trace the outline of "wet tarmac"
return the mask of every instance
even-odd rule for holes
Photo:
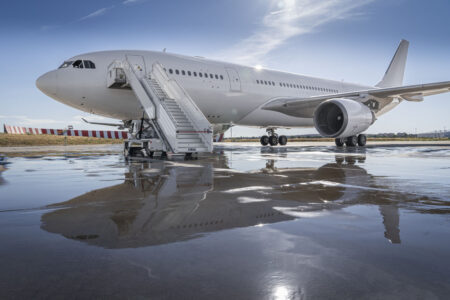
[[[216,147],[215,153],[195,161],[126,161],[118,152],[94,152],[9,154],[8,162],[0,173],[0,298],[49,298],[256,299],[447,299],[450,292],[450,146],[403,147],[383,146],[352,150],[338,150],[332,146],[293,146],[282,148],[222,144]]]

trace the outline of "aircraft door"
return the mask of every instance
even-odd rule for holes
[[[140,55],[126,55],[126,57],[128,61],[137,75],[140,77],[145,75],[147,71],[146,72],[146,67],[144,57]]]
[[[230,90],[238,92],[241,91],[241,84],[240,79],[238,73],[235,69],[230,68],[226,68],[227,73],[230,81]]]

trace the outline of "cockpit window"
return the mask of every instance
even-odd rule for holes
[[[95,64],[93,62],[88,60],[84,60],[84,67],[90,69],[95,69]]]
[[[66,61],[58,68],[66,68],[70,66],[71,64],[72,66],[73,61]]]
[[[82,60],[78,60],[74,62],[73,65],[74,68],[83,68],[83,64]]]

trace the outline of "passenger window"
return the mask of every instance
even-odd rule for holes
[[[73,65],[74,68],[83,68],[83,65],[82,60],[78,60],[74,62]]]
[[[193,72],[194,77],[197,77],[197,73],[195,72]]]
[[[169,73],[172,74],[173,74],[173,70],[171,69],[169,69]]]
[[[215,79],[217,79],[218,81],[219,78],[217,74],[215,74]]]
[[[259,80],[256,80],[256,83],[259,84]]]
[[[280,81],[279,85],[282,86],[282,83]]]
[[[267,85],[267,81],[264,81],[264,84]]]
[[[223,75],[220,75],[220,79],[223,80],[224,79]]]
[[[210,78],[213,79],[214,78],[213,74],[210,74]]]
[[[272,81],[272,85],[275,86],[275,82]]]
[[[199,73],[199,77],[203,77],[203,75],[200,71]]]
[[[182,75],[186,75],[185,71],[183,70],[181,71]]]
[[[188,73],[188,76],[191,76],[191,71],[186,72]]]
[[[175,71],[176,75],[179,75],[179,70],[177,68]]]

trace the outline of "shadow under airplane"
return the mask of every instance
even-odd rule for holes
[[[42,216],[41,228],[49,232],[60,234],[67,238],[106,248],[131,248],[170,243],[199,238],[205,233],[234,228],[245,227],[291,220],[312,214],[317,214],[359,204],[378,205],[385,229],[385,237],[392,243],[401,243],[399,225],[400,225],[398,204],[404,202],[417,201],[413,195],[395,192],[386,187],[377,184],[377,179],[355,163],[364,161],[366,155],[352,156],[338,156],[335,163],[328,163],[319,168],[275,168],[275,160],[268,160],[266,167],[255,172],[246,173],[228,169],[226,157],[222,155],[213,162],[192,162],[180,164],[168,162],[131,162],[122,184],[92,191],[65,202],[49,205],[54,209]]]

